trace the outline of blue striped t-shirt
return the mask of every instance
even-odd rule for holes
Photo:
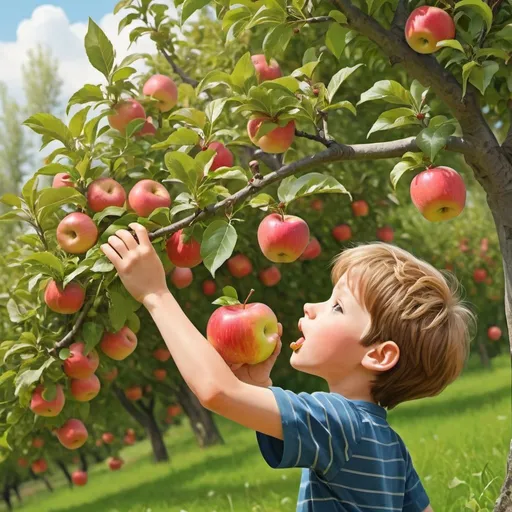
[[[297,394],[272,385],[269,389],[274,393],[280,411],[283,430],[283,440],[257,432],[258,443],[262,454],[268,464],[274,468],[303,468],[296,512],[391,512],[422,512],[429,504],[429,499],[413,466],[411,457],[403,441],[386,421],[387,411],[379,405],[361,400],[350,400],[337,393],[318,392]]]

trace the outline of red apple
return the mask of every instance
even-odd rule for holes
[[[43,439],[40,437],[34,437],[32,440],[32,447],[37,448],[35,449],[40,449],[44,447],[45,443],[44,439]]]
[[[125,445],[131,445],[135,444],[136,440],[133,436],[127,435],[126,434],[123,438],[123,441]]]
[[[134,429],[132,428],[127,428],[125,432],[127,436],[128,435],[134,437],[136,434]]]
[[[156,135],[157,131],[157,130],[152,121],[150,117],[148,117],[145,122],[145,123],[140,131],[138,135],[141,137],[147,136],[148,135],[152,136]]]
[[[40,474],[46,472],[48,468],[47,462],[42,458],[35,460],[31,465],[31,467],[32,471],[36,474]]]
[[[193,274],[191,269],[187,268],[175,267],[172,272],[170,276],[171,281],[176,288],[181,289],[188,287],[192,283],[193,279]]]
[[[71,177],[70,174],[66,173],[57,173],[54,177],[52,185],[53,188],[71,187],[75,187],[75,185],[73,181],[71,181]]]
[[[216,170],[221,167],[232,167],[234,163],[233,155],[229,149],[225,147],[222,143],[218,142],[213,142],[208,145],[208,149],[214,150],[216,153],[209,171],[211,172]]]
[[[28,460],[26,458],[22,457],[19,457],[17,461],[18,466],[22,467],[23,468],[27,468],[29,464]]]
[[[111,178],[105,177],[104,178],[100,178],[92,182],[87,189],[87,199],[89,208],[95,212],[101,212],[106,208],[112,206],[122,207],[124,205],[126,198],[126,194],[124,189],[121,184]]]
[[[493,326],[489,327],[487,332],[489,340],[495,341],[499,340],[501,338],[502,332],[500,328],[496,326]]]
[[[88,437],[88,433],[84,424],[79,419],[69,419],[56,431],[57,437],[61,444],[66,448],[73,450],[77,449],[84,445]]]
[[[265,286],[270,287],[274,286],[280,282],[281,278],[281,274],[279,270],[276,266],[271,266],[265,269],[264,269],[259,272],[258,276],[260,280]]]
[[[342,242],[350,240],[352,237],[352,232],[350,226],[346,224],[340,224],[342,225],[335,226],[332,230],[332,234],[334,238],[338,241]]]
[[[52,279],[48,284],[45,290],[44,299],[47,306],[54,312],[62,314],[74,314],[82,308],[85,298],[85,290],[78,282],[69,282],[64,289],[61,285]]]
[[[257,54],[250,57],[255,68],[257,77],[258,83],[268,80],[273,80],[282,77],[282,74],[279,65],[275,59],[270,59],[270,63],[268,63],[264,54]]]
[[[391,243],[393,241],[394,237],[394,232],[392,227],[388,226],[384,226],[377,229],[376,234],[377,238],[382,241],[387,243]]]
[[[480,244],[480,249],[481,253],[485,253],[488,251],[489,247],[489,243],[488,238],[482,238]]]
[[[101,349],[106,355],[112,359],[119,361],[126,359],[137,347],[137,336],[133,333],[134,332],[125,325],[122,329],[115,333],[106,332],[103,336],[100,345]]]
[[[153,375],[156,380],[161,381],[165,380],[167,376],[167,371],[164,369],[160,368],[153,370]]]
[[[103,445],[103,441],[101,439],[97,439],[95,442],[95,444],[97,447],[101,447]]]
[[[233,276],[237,278],[241,278],[246,276],[252,273],[253,269],[251,261],[244,254],[238,254],[227,260],[227,266],[229,271]]]
[[[175,266],[185,268],[192,268],[198,265],[203,261],[200,253],[201,245],[195,238],[191,236],[187,240],[182,229],[174,233],[173,233],[166,243],[166,251],[169,259]]]
[[[486,280],[487,276],[487,272],[485,269],[481,268],[476,268],[473,273],[473,278],[476,283],[482,283]]]
[[[228,364],[244,363],[249,364],[257,364],[267,359],[273,352],[278,340],[278,322],[275,314],[267,305],[260,303],[248,303],[221,307],[212,314],[207,325],[207,339]]]
[[[40,416],[47,417],[54,417],[60,414],[65,404],[65,396],[61,385],[57,383],[55,397],[51,400],[45,400],[43,397],[43,393],[46,388],[42,385],[38,385],[35,389],[32,394],[30,406],[32,412]]]
[[[87,472],[83,471],[74,471],[71,476],[73,483],[77,486],[85,486],[88,480],[88,476]]]
[[[262,220],[258,228],[257,236],[259,245],[264,255],[272,262],[280,262],[289,263],[297,260],[306,248],[309,242],[310,231],[306,222],[301,218],[291,215],[282,215],[275,213],[267,216]]]
[[[96,225],[92,219],[86,214],[79,212],[75,212],[69,214],[62,219],[57,226],[56,235],[58,245],[65,251],[72,254],[81,254],[86,253],[89,249],[95,245],[98,235],[98,230]]]
[[[211,296],[215,294],[217,289],[215,281],[211,280],[205,280],[202,285],[202,289],[205,296]]]
[[[143,179],[135,184],[135,185],[131,190],[128,197],[128,202],[131,208],[141,217],[149,217],[152,212],[157,208],[162,207],[169,207],[171,204],[171,199],[168,191],[161,183],[148,179]]]
[[[171,356],[170,351],[166,348],[157,348],[153,353],[153,357],[159,361],[164,362],[168,361]]]
[[[95,349],[91,350],[88,355],[84,355],[85,345],[83,342],[76,342],[69,346],[70,356],[63,362],[64,372],[70,377],[78,379],[86,379],[96,371],[99,365],[99,356]]]
[[[105,381],[110,382],[111,382],[116,379],[118,375],[118,371],[117,367],[113,367],[111,370],[103,374],[102,377]]]
[[[146,114],[141,104],[137,101],[133,99],[130,99],[121,101],[113,107],[116,113],[108,116],[108,121],[111,128],[118,130],[121,134],[125,135],[126,128],[130,122],[136,119],[146,119]]]
[[[407,20],[405,28],[405,37],[410,47],[417,52],[423,54],[430,54],[438,51],[437,43],[443,40],[454,39],[456,31],[454,22],[451,16],[445,11],[437,7],[429,6],[421,6],[412,11]]]
[[[313,210],[320,212],[323,210],[324,204],[323,206],[323,201],[320,199],[313,199],[315,200],[311,201],[310,205]]]
[[[72,379],[70,387],[71,393],[76,400],[82,402],[87,402],[91,400],[97,396],[100,390],[101,386],[100,381],[96,375],[92,373],[92,375],[84,379]]]
[[[353,213],[354,216],[367,216],[369,213],[369,208],[368,203],[364,200],[357,200],[352,203],[351,206]]]
[[[160,74],[156,74],[149,78],[143,86],[143,94],[152,98],[158,100],[157,107],[161,112],[166,112],[172,109],[177,104],[178,98],[178,89],[174,81],[170,77]]]
[[[170,417],[174,417],[178,416],[183,412],[181,406],[179,405],[171,405],[167,407],[167,413]]]
[[[113,471],[121,469],[121,468],[124,463],[124,462],[121,458],[117,457],[110,457],[108,460],[108,464],[109,468]]]
[[[132,401],[136,401],[142,398],[142,390],[140,386],[131,386],[125,390],[125,395],[128,399]]]
[[[442,166],[425,170],[414,177],[410,186],[410,194],[412,201],[416,207],[426,219],[432,222],[437,222],[450,219],[459,215],[464,208],[466,199],[466,188],[462,177],[453,168]]]
[[[106,432],[102,434],[102,438],[101,438],[103,442],[104,443],[109,445],[113,443],[115,439],[115,437],[112,433],[108,432]]]
[[[316,237],[312,237],[309,242],[299,259],[302,260],[312,260],[316,258],[321,254],[322,250],[319,242]]]
[[[291,121],[283,127],[278,126],[266,134],[256,139],[256,135],[262,123],[269,118],[260,116],[249,120],[247,127],[248,135],[252,142],[266,153],[283,153],[292,145],[295,134],[295,121]]]

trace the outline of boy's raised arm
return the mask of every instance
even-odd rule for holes
[[[223,359],[187,317],[167,287],[163,266],[150,241],[146,229],[138,223],[133,223],[129,226],[137,233],[138,241],[126,230],[120,229],[100,248],[114,265],[123,284],[135,299],[143,303],[155,322],[167,346],[178,369],[187,384],[197,397],[203,406],[251,429],[282,439],[281,419],[276,400],[271,390],[247,384],[238,380]]]

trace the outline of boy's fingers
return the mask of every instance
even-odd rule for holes
[[[283,327],[281,323],[278,323],[278,332],[279,336],[282,336],[283,332]]]
[[[139,223],[134,222],[129,224],[129,228],[130,227],[134,230],[137,235],[138,240],[141,246],[142,245],[151,245],[151,242],[148,235],[147,229]]]
[[[119,237],[124,242],[128,249],[132,250],[137,248],[138,244],[132,234],[130,234],[128,230],[122,229],[120,229],[115,232],[115,235]]]
[[[119,269],[119,265],[121,264],[122,260],[118,254],[110,245],[105,243],[100,246],[100,248],[106,256],[111,262],[118,271]]]
[[[236,371],[237,370],[244,365],[241,363],[238,364],[234,364],[230,365],[229,366],[232,371]]]

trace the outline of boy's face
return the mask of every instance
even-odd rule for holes
[[[304,305],[304,316],[299,321],[299,327],[304,338],[304,342],[299,349],[293,352],[290,361],[291,366],[298,370],[324,378],[330,383],[347,376],[361,369],[361,361],[368,348],[360,345],[360,341],[369,328],[371,320],[370,315],[359,302],[359,297],[355,297],[347,285],[347,277],[343,275],[334,288],[331,296],[326,302]],[[351,275],[351,283],[357,290],[357,275]]]

